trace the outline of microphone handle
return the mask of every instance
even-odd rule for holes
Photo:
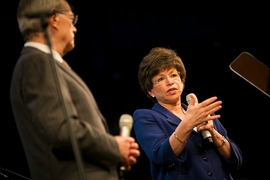
[[[119,172],[119,180],[124,180],[124,176],[125,168],[124,166],[121,166]]]
[[[212,143],[213,141],[211,134],[208,130],[205,130],[201,132],[204,138],[207,143]]]
[[[130,130],[127,126],[123,126],[121,129],[121,131],[120,135],[125,137],[129,137],[130,135]]]
[[[127,126],[123,126],[121,129],[121,134],[120,132],[121,136],[128,137],[130,136],[130,130]],[[119,172],[119,176],[120,180],[124,180],[124,173],[126,170],[125,166],[121,166]]]

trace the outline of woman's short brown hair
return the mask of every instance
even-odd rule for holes
[[[154,76],[155,76],[162,71],[167,70],[173,68],[180,72],[181,82],[182,80],[183,85],[185,84],[186,74],[186,70],[184,65],[181,59],[175,51],[171,49],[162,47],[156,47],[151,49],[149,53],[145,56],[139,66],[138,75],[138,80],[142,90],[146,95],[149,98],[154,102],[156,102],[156,98],[151,97],[147,92],[153,88],[153,84],[152,80]]]

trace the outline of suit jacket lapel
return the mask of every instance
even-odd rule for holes
[[[176,116],[165,108],[159,104],[157,103],[156,102],[152,108],[152,110],[154,110],[162,114],[163,114],[166,119],[166,121],[170,123],[171,124],[178,125],[181,120],[180,118]]]
[[[65,73],[70,76],[85,90],[91,98],[92,100],[93,105],[101,118],[104,125],[107,131],[109,131],[109,129],[105,118],[100,111],[97,105],[94,97],[92,93],[88,87],[84,82],[73,70],[68,68],[63,64],[58,61],[57,62],[57,66]]]

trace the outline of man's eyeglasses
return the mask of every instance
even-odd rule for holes
[[[72,21],[72,24],[75,26],[78,20],[78,15],[72,15],[60,12],[57,12],[55,13],[62,14],[69,17]]]
[[[155,80],[153,80],[153,83],[156,84],[164,84],[166,81],[167,80],[169,79],[173,81],[178,80],[180,80],[180,72],[176,72],[178,73],[173,73],[168,76],[160,75],[157,76]]]

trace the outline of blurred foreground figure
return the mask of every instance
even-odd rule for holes
[[[131,166],[137,162],[137,158],[140,154],[139,147],[134,138],[130,137],[115,136],[111,135],[105,119],[101,113],[91,92],[87,86],[83,81],[65,62],[62,58],[65,54],[74,48],[74,36],[77,30],[75,26],[78,18],[73,12],[68,2],[64,0],[20,0],[17,13],[17,18],[20,30],[26,43],[23,48],[14,70],[11,84],[10,95],[13,111],[17,126],[23,145],[30,170],[31,178],[35,180],[77,180],[80,176],[74,154],[69,131],[68,130],[68,122],[70,121],[78,147],[81,153],[83,168],[83,172],[85,179],[98,180],[115,180],[119,179],[118,174],[120,166],[124,166],[127,171],[131,170]],[[52,50],[52,54],[44,36],[44,32],[48,32],[50,39]],[[54,75],[51,62],[56,62],[55,66],[60,78]],[[63,96],[59,96],[60,89]],[[66,104],[66,112],[63,105]],[[57,84],[58,80],[61,88]],[[66,119],[65,112],[68,114]]]

